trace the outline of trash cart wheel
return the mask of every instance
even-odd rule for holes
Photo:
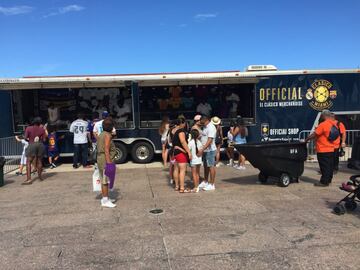
[[[335,206],[333,210],[335,214],[340,215],[346,214],[345,213],[346,211],[344,206],[340,204],[339,204]]]
[[[279,185],[282,187],[288,187],[291,181],[291,179],[289,175],[285,173],[283,173],[280,177],[279,181]]]
[[[264,174],[265,173],[260,172],[258,176],[258,180],[263,184],[265,184],[267,182],[268,178],[269,177]]]
[[[345,204],[345,206],[346,210],[350,211],[354,211],[357,207],[357,203],[354,201],[348,200],[350,201],[346,201]]]

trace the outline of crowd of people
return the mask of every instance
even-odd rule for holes
[[[88,160],[89,155],[88,151],[91,149],[96,152],[95,165],[98,171],[102,186],[102,193],[101,206],[112,208],[116,206],[113,199],[109,198],[109,186],[112,188],[115,178],[116,167],[114,162],[116,154],[116,149],[112,139],[116,134],[114,122],[107,111],[101,113],[101,119],[95,118],[91,121],[86,121],[83,113],[79,113],[77,119],[70,124],[70,131],[73,135],[74,152],[73,159],[73,168],[76,169],[81,165],[85,168],[92,168]],[[37,172],[39,181],[43,181],[43,160],[46,155],[49,163],[49,169],[56,168],[59,157],[59,142],[65,136],[58,136],[56,132],[56,125],[48,123],[44,125],[40,117],[35,117],[30,125],[25,130],[24,136],[15,136],[15,139],[23,145],[23,150],[19,168],[17,175],[23,175],[24,166],[26,169],[26,180],[21,184],[28,185],[33,184],[32,173]]]
[[[220,153],[221,147],[226,140],[227,146],[227,155],[229,159],[228,166],[233,166],[240,170],[245,170],[245,157],[239,152],[238,165],[234,160],[235,153],[234,148],[235,144],[243,144],[247,142],[248,131],[242,119],[238,118],[236,122],[233,122],[228,132],[227,137],[223,137],[223,129],[221,125],[221,119],[216,116],[212,118],[206,115],[197,114],[193,119],[193,124],[191,127],[182,114],[176,119],[171,121],[165,116],[158,131],[161,136],[163,164],[166,168],[169,163],[170,184],[174,186],[175,190],[181,193],[198,192],[201,190],[207,191],[211,191],[215,190],[216,167],[220,166]],[[185,186],[185,178],[188,164],[190,164],[193,183],[191,188]],[[204,176],[200,177],[201,166],[204,166]]]
[[[246,144],[249,133],[241,117],[231,123],[225,138],[220,118],[216,116],[210,117],[204,114],[196,114],[191,126],[183,114],[171,121],[165,116],[158,131],[161,136],[163,162],[165,167],[169,167],[170,184],[174,186],[175,191],[182,193],[197,193],[201,190],[208,191],[215,191],[216,167],[220,166],[220,151],[222,146],[226,145],[226,154],[229,160],[227,165],[240,170],[245,170],[245,156],[234,149],[237,144]],[[70,131],[74,136],[73,141],[74,145],[73,168],[77,169],[80,165],[87,169],[92,167],[88,162],[88,149],[92,149],[96,154],[94,162],[96,167],[99,171],[99,176],[102,186],[102,193],[101,206],[112,208],[116,206],[109,196],[109,190],[113,187],[116,169],[115,163],[116,151],[113,139],[116,134],[114,122],[107,111],[103,111],[99,119],[96,115],[92,121],[86,121],[83,113],[79,113],[78,118],[70,124]],[[59,157],[59,142],[64,137],[57,135],[56,125],[48,124],[43,125],[41,118],[36,117],[30,126],[26,128],[24,136],[16,136],[16,140],[24,145],[18,175],[22,175],[26,166],[26,180],[21,184],[26,185],[32,184],[31,172],[37,172],[39,181],[43,181],[43,159],[46,154],[49,164],[49,168],[56,168]],[[339,158],[343,153],[346,143],[346,130],[344,124],[335,119],[335,115],[327,110],[323,110],[319,123],[314,132],[304,141],[316,140],[317,159],[319,163],[321,176],[320,182],[314,185],[324,187],[330,185],[334,173],[338,171]],[[188,165],[190,165],[191,171],[192,184],[186,185],[185,179]],[[201,176],[202,165],[204,169]]]

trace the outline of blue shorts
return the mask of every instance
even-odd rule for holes
[[[208,152],[204,152],[203,155],[203,160],[204,166],[209,167],[214,167],[216,162],[215,160],[216,158],[216,151],[210,151]]]
[[[59,156],[59,152],[57,151],[48,151],[48,157],[49,157],[53,158]]]

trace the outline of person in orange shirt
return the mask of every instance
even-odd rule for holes
[[[334,173],[338,173],[337,172],[339,168],[339,158],[340,148],[344,149],[346,146],[346,129],[343,123],[337,120],[336,121],[335,114],[332,114],[332,119],[336,122],[336,126],[337,126],[340,132],[340,136],[334,141],[335,146],[334,151]]]
[[[331,182],[333,177],[334,163],[334,153],[335,145],[334,140],[330,140],[329,137],[333,126],[336,126],[336,122],[333,118],[332,113],[328,110],[322,110],[321,117],[323,120],[317,127],[313,133],[307,138],[306,137],[305,143],[315,138],[316,142],[317,157],[319,164],[321,175],[320,183],[316,183],[313,185],[323,187],[329,186]]]

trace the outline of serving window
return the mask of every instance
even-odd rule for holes
[[[254,121],[255,112],[254,111],[254,84],[216,84],[212,85],[186,85],[182,86],[176,85],[170,86],[140,87],[140,93],[139,97],[140,105],[140,113],[141,127],[155,127],[159,126],[161,119],[165,116],[169,116],[171,120],[177,118],[180,114],[184,115],[187,119],[192,119],[196,114],[200,114],[220,117],[224,123],[230,122],[230,120],[240,116],[245,119],[250,123]]]
[[[77,118],[78,112],[83,112],[87,120],[92,120],[96,118],[101,118],[102,111],[108,111],[113,118],[117,128],[134,128],[132,93],[130,88],[123,87],[121,88],[80,88],[20,90],[13,91],[13,108],[15,125],[19,131],[26,125],[30,123],[31,119],[36,116],[40,116],[43,120],[57,125],[59,129],[67,129],[70,123]]]

